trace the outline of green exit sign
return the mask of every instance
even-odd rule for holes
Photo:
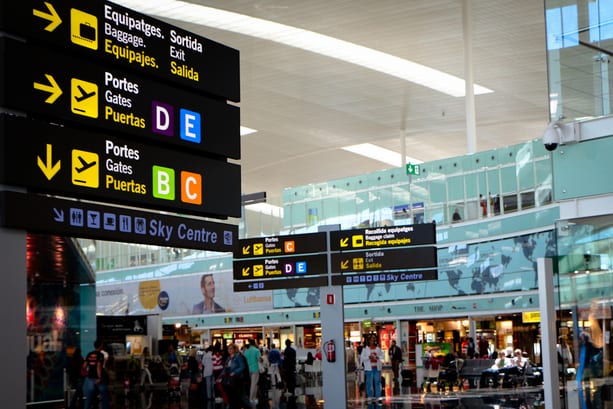
[[[406,171],[407,175],[420,175],[420,165],[407,163],[409,164],[406,165]]]

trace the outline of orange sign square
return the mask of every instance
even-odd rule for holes
[[[181,171],[181,202],[188,203],[198,205],[202,204],[202,175],[195,173],[185,171]]]
[[[293,240],[289,241],[285,241],[284,244],[284,252],[287,253],[294,253],[295,251],[295,241]]]

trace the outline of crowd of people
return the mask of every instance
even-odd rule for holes
[[[272,343],[269,349],[256,345],[255,341],[250,340],[242,346],[235,344],[228,345],[223,349],[219,343],[206,348],[200,359],[193,348],[188,356],[188,362],[181,365],[181,378],[189,378],[193,390],[198,391],[197,396],[204,400],[221,400],[227,409],[246,409],[257,408],[261,401],[263,407],[268,407],[268,391],[273,390],[271,398],[273,409],[279,408],[281,397],[284,396],[289,400],[295,399],[296,373],[296,352],[292,345],[292,340],[286,339],[285,348],[281,351]]]
[[[193,347],[185,357],[178,353],[172,343],[160,358],[164,369],[168,373],[176,372],[182,380],[188,379],[190,385],[190,395],[201,399],[222,401],[227,409],[255,409],[261,401],[267,409],[269,398],[273,409],[280,407],[282,397],[295,402],[297,358],[291,340],[287,339],[283,350],[278,349],[274,343],[268,349],[249,340],[243,345],[231,344],[223,348],[219,342],[199,352]],[[453,352],[435,357],[433,352],[426,348],[423,363],[436,361],[441,369],[453,366],[459,371],[466,359],[493,359],[493,365],[481,372],[480,387],[517,384],[519,377],[532,369],[528,354],[520,349],[507,348],[496,352],[483,335],[476,340],[468,336],[462,344],[462,352],[457,355]],[[68,380],[75,392],[71,397],[68,408],[82,407],[89,409],[95,400],[99,400],[103,409],[109,407],[108,375],[107,368],[108,354],[104,350],[101,342],[97,340],[92,351],[83,357],[80,350],[76,348],[67,367]],[[370,401],[382,400],[382,368],[385,354],[378,345],[376,336],[366,337],[364,345],[357,346],[358,382]],[[598,374],[600,349],[594,347],[587,334],[581,334],[580,348],[576,360],[565,338],[560,336],[557,348],[560,368],[574,368],[575,360],[578,364],[576,376],[578,383]],[[152,357],[146,346],[139,357],[140,369],[138,379],[142,389],[146,383],[153,384],[151,369]],[[402,359],[402,352],[393,339],[387,352],[392,368],[392,382],[398,382]],[[312,365],[315,360],[321,360],[321,349],[314,356],[310,351],[304,365]]]
[[[270,344],[270,349],[256,345],[255,341],[250,340],[243,345],[231,344],[224,348],[218,343],[198,353],[196,348],[190,349],[185,357],[176,351],[173,344],[169,344],[167,349],[161,356],[162,363],[169,377],[176,372],[181,379],[190,383],[189,394],[190,398],[221,401],[226,409],[251,409],[259,407],[270,408],[268,390],[272,391],[270,398],[273,409],[278,409],[281,405],[281,398],[286,399],[289,407],[295,401],[296,375],[296,353],[291,340],[287,339],[283,350],[278,349],[275,344]],[[92,351],[83,357],[79,348],[76,348],[67,366],[69,381],[74,392],[69,403],[69,409],[79,407],[90,408],[96,401],[100,401],[102,409],[108,409],[110,405],[109,388],[109,377],[106,367],[108,355],[105,356],[102,343],[97,340]],[[153,384],[150,368],[152,358],[148,348],[144,348],[143,353],[139,356],[140,368],[139,378],[141,389],[146,383]]]

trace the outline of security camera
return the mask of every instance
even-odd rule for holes
[[[562,137],[562,130],[561,126],[564,126],[557,122],[553,122],[548,125],[543,134],[542,138],[544,146],[548,151],[552,151],[556,150],[561,141]]]
[[[554,151],[561,144],[577,143],[580,139],[580,129],[578,123],[566,124],[560,121],[553,121],[548,125],[543,134],[542,139],[544,147],[549,151]]]

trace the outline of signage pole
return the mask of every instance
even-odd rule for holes
[[[322,333],[322,387],[324,402],[324,409],[336,409],[346,407],[347,403],[346,392],[346,364],[345,360],[343,286],[332,286],[331,271],[331,256],[330,231],[335,231],[341,228],[337,225],[330,226],[320,226],[318,230],[327,232],[327,251],[328,265],[327,269],[328,279],[328,287],[320,287],[320,305]],[[334,349],[334,359],[332,363],[329,358]]]

